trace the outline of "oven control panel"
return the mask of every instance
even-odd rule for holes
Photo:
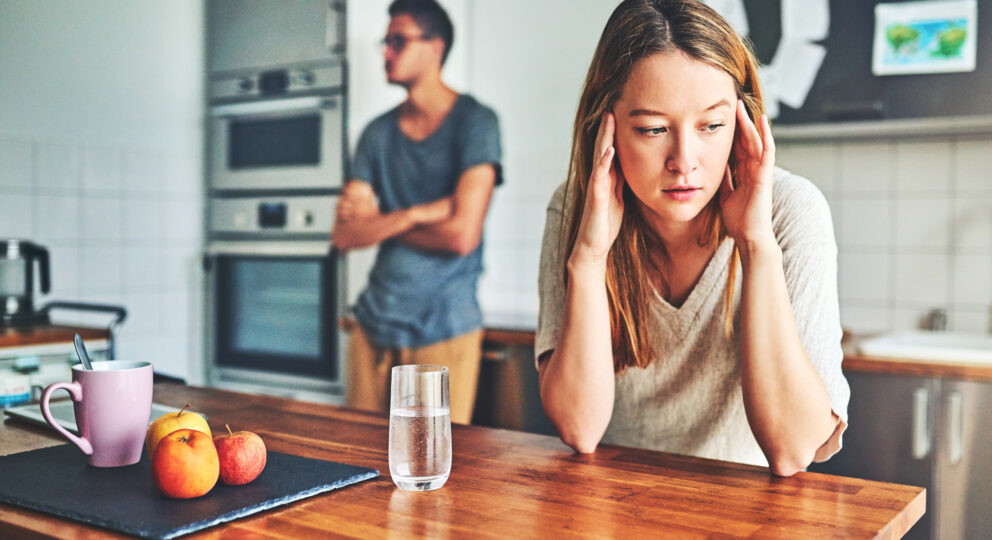
[[[337,196],[299,196],[294,197],[214,199],[210,201],[210,234],[232,234],[261,235],[280,234],[290,235],[297,234],[328,234],[332,227]]]

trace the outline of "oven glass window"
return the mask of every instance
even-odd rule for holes
[[[321,263],[316,261],[291,262],[287,261],[243,261],[233,263],[231,275],[232,295],[232,348],[238,351],[254,353],[265,353],[312,358],[316,360],[320,354],[320,327]]]
[[[216,337],[216,363],[222,366],[265,370],[284,374],[313,376],[330,380],[337,380],[336,259],[332,256],[317,257],[232,255],[217,257],[214,298]]]
[[[228,167],[232,170],[256,168],[288,166],[314,166],[320,163],[320,148],[321,116],[317,114],[290,118],[238,120],[230,121],[228,127],[229,140],[228,157]]]

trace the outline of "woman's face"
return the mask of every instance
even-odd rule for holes
[[[636,63],[614,108],[616,123],[615,145],[625,179],[639,201],[652,228],[658,231],[692,221],[719,190],[734,140],[737,99],[735,82],[727,73],[690,57],[681,51],[647,56]]]

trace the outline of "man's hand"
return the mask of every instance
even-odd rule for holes
[[[360,218],[373,216],[380,213],[377,199],[374,192],[369,184],[361,181],[351,181],[346,186],[337,204],[336,211],[337,218],[341,221],[349,221]]]
[[[366,182],[356,179],[347,184],[335,208],[335,223],[330,235],[331,243],[341,251],[367,247],[378,244],[383,241],[406,233],[415,227],[429,225],[449,220],[452,216],[454,209],[453,197],[446,197],[439,200],[383,214],[380,209],[373,188]]]

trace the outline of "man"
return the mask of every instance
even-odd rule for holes
[[[446,12],[433,0],[396,0],[389,6],[390,21],[383,45],[387,80],[407,90],[406,101],[370,122],[359,140],[350,177],[337,206],[332,242],[340,250],[380,245],[367,288],[361,293],[354,312],[359,326],[353,329],[349,349],[347,399],[349,406],[378,411],[387,411],[390,367],[402,364],[436,364],[448,366],[452,422],[469,423],[474,405],[481,354],[481,313],[476,296],[477,281],[482,269],[482,239],[484,218],[495,186],[502,183],[497,115],[470,96],[457,93],[442,82],[441,69],[452,44],[453,29]]]

